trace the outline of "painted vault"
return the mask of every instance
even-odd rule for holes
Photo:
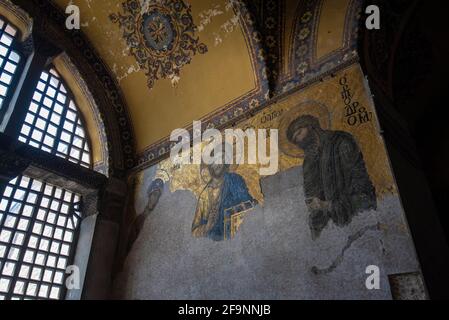
[[[191,7],[181,0],[166,0],[143,4],[136,0],[129,0],[122,3],[123,13],[114,13],[110,15],[110,20],[114,23],[118,23],[123,33],[123,37],[126,41],[130,49],[130,53],[134,56],[141,69],[145,70],[148,81],[148,86],[151,90],[158,79],[169,79],[174,80],[179,77],[180,71],[184,65],[189,64],[197,53],[204,54],[208,51],[207,46],[199,41],[199,37],[195,35],[198,28],[194,25],[191,11]]]

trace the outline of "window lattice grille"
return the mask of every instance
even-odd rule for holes
[[[91,168],[91,159],[88,141],[78,110],[74,102],[70,97],[58,73],[53,68],[48,72],[44,71],[41,75],[40,80],[37,86],[20,134],[19,140],[32,146],[88,168]]]
[[[8,183],[3,195],[0,192],[0,300],[29,300],[42,299],[57,300],[65,298],[66,292],[67,267],[73,264],[82,217],[81,208],[81,196],[67,190],[24,176],[19,176]],[[14,108],[28,107],[24,123],[19,123],[21,130],[18,139],[22,142],[81,166],[92,169],[92,159],[90,150],[89,139],[84,128],[84,123],[69,88],[54,68],[49,68],[42,72],[31,102]],[[2,120],[18,83],[18,75],[22,73],[25,60],[19,38],[20,32],[0,15],[0,116]]]
[[[66,267],[73,263],[74,252],[77,240],[77,233],[81,218],[80,205],[81,197],[71,192],[27,177],[21,176],[11,181],[5,191],[0,203],[0,300],[43,299],[63,299],[65,294]]]
[[[17,72],[19,61],[20,63],[20,56],[17,52],[13,50],[13,45],[17,31],[14,27],[2,19],[0,17],[0,111],[4,108],[5,101],[10,93],[10,88]]]

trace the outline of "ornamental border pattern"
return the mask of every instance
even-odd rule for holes
[[[233,1],[234,11],[239,17],[239,21],[240,25],[243,29],[248,50],[251,55],[251,60],[256,80],[256,89],[251,91],[209,114],[200,119],[203,125],[202,129],[213,128],[221,129],[232,126],[238,119],[256,109],[269,100],[270,90],[268,82],[266,62],[266,54],[262,44],[262,37],[257,29],[255,17],[248,9],[242,0]],[[143,170],[163,160],[169,156],[170,150],[173,145],[170,141],[169,137],[166,137],[147,148],[137,156],[137,166],[131,171],[136,171]],[[192,124],[185,128],[191,133],[193,129]]]
[[[102,157],[102,161],[95,163],[93,163],[94,171],[107,175],[109,171],[108,165],[109,161],[108,159],[109,155],[105,125],[97,104],[85,81],[72,61],[65,51],[60,57],[62,62],[67,68],[70,72],[81,90],[84,96],[88,101],[89,107],[94,117],[95,122],[96,126],[99,130],[100,141]]]
[[[317,36],[322,7],[325,0],[306,0],[298,8],[298,12],[295,18],[295,27],[289,71],[293,76],[282,83],[282,92],[285,92],[300,84],[308,81],[321,75],[327,74],[339,65],[358,58],[357,50],[358,46],[359,22],[362,9],[362,0],[351,0],[350,4],[345,16],[345,23],[343,35],[343,46],[336,50],[319,59],[316,59]]]
[[[343,47],[332,52],[319,60],[315,60],[315,51],[317,39],[318,26],[322,7],[324,0],[308,0],[298,7],[297,15],[295,19],[295,30],[293,40],[291,57],[289,69],[291,76],[286,75],[279,72],[278,77],[279,81],[275,84],[270,82],[268,66],[276,68],[276,64],[269,63],[267,53],[267,46],[261,41],[265,39],[256,29],[266,31],[259,20],[258,25],[255,16],[249,12],[250,5],[240,2],[240,4],[251,18],[248,29],[247,21],[240,20],[242,27],[249,32],[249,43],[257,46],[249,47],[257,50],[251,50],[254,64],[258,66],[259,79],[263,79],[264,94],[259,93],[252,97],[250,93],[232,102],[223,108],[201,119],[204,129],[213,127],[219,129],[225,129],[231,127],[242,120],[250,117],[273,104],[280,98],[307,87],[317,81],[351,65],[359,61],[357,52],[358,46],[359,20],[361,9],[361,0],[352,0],[346,13],[345,22]],[[167,158],[173,143],[170,143],[168,137],[154,144],[138,155],[137,165],[131,172],[137,172],[150,167]],[[264,17],[272,18],[275,23],[273,30],[273,34],[282,30],[283,17],[279,17],[278,11],[273,7],[272,14]],[[298,43],[300,32],[303,28],[308,28],[309,32],[308,36]],[[293,58],[302,45],[306,45],[306,52],[297,59]],[[265,1],[261,1],[262,9],[257,12],[271,12],[265,10],[268,6]],[[311,12],[311,17],[302,23],[301,19],[306,12]],[[280,64],[283,58],[282,51],[277,53],[272,49],[271,54],[281,54],[277,59]],[[296,66],[306,65],[307,65],[303,73],[298,73]],[[278,1],[278,9],[282,7],[284,1]],[[192,126],[190,125],[187,129],[192,134]]]
[[[249,9],[253,11],[255,18],[256,16],[257,27],[262,35],[263,45],[266,55],[267,73],[270,86],[271,97],[277,92],[280,80],[283,76],[282,69],[284,57],[283,56],[283,38],[284,32],[283,28],[285,19],[284,15],[285,5],[285,0],[260,0],[257,2],[253,0],[246,0],[245,2]]]
[[[267,62],[267,47],[259,30],[265,30],[257,24],[253,14],[242,0],[236,0],[234,4],[234,11],[241,12],[239,22],[244,31],[246,42],[250,52],[257,85],[255,89],[240,97],[201,119],[205,129],[213,127],[222,129],[233,126],[237,122],[250,116],[269,106],[280,97],[305,87],[359,60],[357,53],[359,18],[362,0],[351,0],[350,7],[346,14],[346,21],[344,35],[344,46],[319,60],[315,60],[316,34],[323,0],[306,0],[300,4],[295,22],[296,28],[295,34],[299,35],[304,27],[309,28],[310,34],[301,41],[297,37],[293,40],[292,55],[289,68],[292,76],[285,75],[279,68],[278,83],[274,85],[268,81],[268,66],[277,68]],[[80,31],[64,31],[65,37],[61,36],[48,21],[40,21],[40,31],[50,31],[55,40],[65,44],[70,43],[66,49],[80,72],[85,78],[100,107],[101,115],[105,122],[111,175],[116,171],[122,177],[129,169],[133,172],[145,169],[163,160],[169,155],[171,144],[168,137],[160,140],[136,156],[135,149],[135,139],[131,119],[128,113],[121,90],[107,65],[102,60],[84,34]],[[27,10],[31,6],[40,13],[37,16],[47,18],[56,25],[65,25],[65,15],[52,1],[28,0],[13,0]],[[312,12],[312,18],[304,22],[300,21],[302,16],[308,10]],[[306,53],[295,59],[296,54],[304,43],[306,47]],[[295,66],[299,66],[307,64],[306,71],[298,73]],[[107,112],[104,105],[113,105],[114,113]],[[88,62],[88,66],[80,65],[79,58]],[[275,30],[282,30],[282,24],[279,20]],[[98,79],[98,85],[91,85]],[[279,63],[283,56],[281,51]],[[187,129],[192,131],[191,124]]]
[[[126,177],[126,172],[135,166],[135,139],[131,119],[121,90],[112,72],[99,55],[81,30],[68,30],[64,27],[66,18],[65,14],[53,1],[27,0],[14,0],[15,4],[30,13],[34,18],[33,30],[60,46],[67,53],[87,84],[95,99],[105,126],[107,141],[101,142],[108,146],[109,156],[109,176]]]
[[[194,24],[191,12],[191,5],[184,2],[184,0],[165,0],[160,3],[155,3],[148,6],[147,12],[143,13],[142,4],[136,0],[126,0],[121,4],[122,10],[119,12],[110,14],[109,18],[112,23],[118,24],[123,38],[130,50],[130,56],[133,56],[147,77],[147,85],[151,91],[157,81],[174,77],[179,77],[181,71],[184,66],[190,64],[195,55],[207,53],[208,49],[206,45],[200,42],[197,33],[197,28]],[[144,30],[145,26],[139,25],[156,16],[151,24],[149,24],[149,28],[155,28],[154,33],[158,36],[161,43],[160,48],[151,46],[156,44],[154,40],[150,43]],[[165,43],[171,37],[171,40]]]
[[[250,119],[260,113],[265,109],[270,107],[291,95],[299,91],[304,90],[320,81],[322,81],[328,77],[334,77],[334,73],[339,72],[359,63],[358,57],[354,57],[338,65],[332,69],[326,72],[308,80],[309,81],[304,81],[290,89],[289,89],[282,93],[277,94],[273,98],[258,106],[253,108],[246,112],[242,113],[230,122],[222,126],[216,127],[215,128],[223,131],[228,128],[231,128],[243,121]],[[142,171],[151,167],[168,158],[170,154],[170,148],[176,143],[169,143],[169,148],[167,152],[152,160],[141,164],[132,169],[129,173],[131,174]],[[186,128],[192,137],[192,125],[191,127]],[[203,127],[202,130],[207,129]],[[165,141],[163,141],[164,146]]]

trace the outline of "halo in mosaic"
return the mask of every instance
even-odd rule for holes
[[[122,3],[123,12],[111,14],[109,19],[114,23],[118,23],[131,53],[135,58],[148,77],[148,86],[151,90],[158,79],[170,79],[178,77],[183,66],[191,63],[192,59],[197,53],[204,54],[208,51],[207,46],[199,41],[191,12],[191,7],[181,0],[163,0],[143,2],[136,0],[128,0]]]

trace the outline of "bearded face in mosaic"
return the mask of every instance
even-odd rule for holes
[[[310,211],[309,224],[313,239],[317,239],[330,221],[341,227],[348,225],[356,214],[365,210],[376,209],[376,193],[367,171],[361,150],[353,136],[347,132],[324,130],[321,127],[318,119],[312,116],[306,115],[295,119],[288,128],[287,136],[289,140],[303,150],[305,154],[304,167],[304,186],[307,205]]]

